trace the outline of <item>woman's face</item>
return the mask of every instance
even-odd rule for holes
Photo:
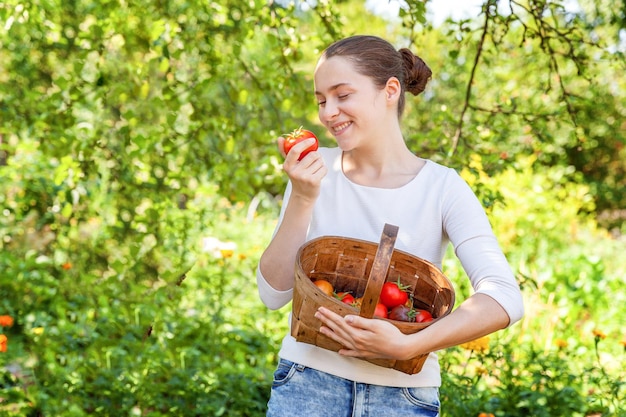
[[[377,138],[377,133],[384,129],[384,125],[381,121],[386,109],[385,90],[377,88],[373,83],[372,79],[357,72],[351,61],[342,57],[336,56],[329,59],[321,59],[315,71],[315,93],[319,106],[318,115],[321,122],[336,139],[339,147],[344,151],[348,151],[360,146],[366,145],[370,138]]]

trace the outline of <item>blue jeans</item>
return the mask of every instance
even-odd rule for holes
[[[281,359],[275,372],[268,408],[267,417],[365,417],[394,416],[439,417],[439,403],[438,387],[418,388],[403,388],[389,387],[359,383],[344,379],[285,360]]]

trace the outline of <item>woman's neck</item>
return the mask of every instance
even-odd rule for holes
[[[402,143],[394,146],[376,147],[369,149],[357,149],[343,153],[342,160],[342,168],[345,176],[351,181],[360,185],[382,188],[398,188],[410,182],[419,172],[426,162],[422,159],[417,157],[407,148],[403,140]],[[382,139],[379,143],[390,143]]]

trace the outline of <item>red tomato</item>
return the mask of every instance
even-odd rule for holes
[[[331,296],[333,295],[334,291],[333,285],[328,281],[321,279],[319,279],[313,282],[320,290],[326,294],[326,295]]]
[[[388,314],[387,307],[383,304],[382,303],[378,303],[376,306],[374,314],[374,317],[387,318],[388,318]]]
[[[408,287],[404,286],[398,281],[398,283],[390,282],[385,282],[383,285],[380,296],[380,302],[384,304],[387,308],[392,309],[397,306],[406,304],[408,300],[408,294],[406,291]]]
[[[355,301],[355,297],[354,296],[347,292],[340,292],[335,295],[335,296],[344,303],[351,305],[356,302]]]
[[[429,322],[433,320],[432,314],[425,310],[418,309],[414,311],[416,311],[415,318],[415,322],[420,323]]]
[[[308,153],[317,150],[319,146],[319,142],[317,138],[314,133],[301,127],[286,135],[283,147],[285,154],[288,154],[292,147],[298,143],[310,138],[315,138],[315,143],[310,146],[303,151],[300,155],[298,159],[299,160],[303,159]]]

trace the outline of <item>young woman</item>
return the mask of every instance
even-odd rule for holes
[[[308,240],[327,234],[378,242],[384,223],[400,226],[395,248],[428,260],[440,268],[448,243],[452,244],[474,289],[474,294],[447,316],[416,334],[404,335],[386,321],[349,315],[344,318],[322,307],[315,315],[323,323],[322,332],[343,345],[344,349],[337,353],[297,341],[288,334],[283,340],[268,406],[268,416],[439,416],[438,388],[441,381],[436,351],[475,339],[511,325],[523,316],[523,305],[519,287],[493,233],[485,213],[475,195],[454,170],[417,156],[407,148],[400,127],[400,119],[405,106],[405,91],[417,95],[423,91],[432,73],[425,63],[408,49],[397,50],[385,40],[370,36],[354,36],[335,42],[324,51],[315,70],[315,93],[319,106],[319,120],[336,139],[338,147],[321,148],[298,161],[299,153],[311,145],[312,139],[296,144],[285,158],[284,168],[289,180],[278,224],[271,241],[261,257],[257,274],[258,289],[262,301],[273,310],[285,305],[292,299],[296,251]],[[421,372],[413,375],[378,366],[356,358],[384,358],[409,359],[430,352]],[[278,144],[282,151],[283,139],[279,137]]]

